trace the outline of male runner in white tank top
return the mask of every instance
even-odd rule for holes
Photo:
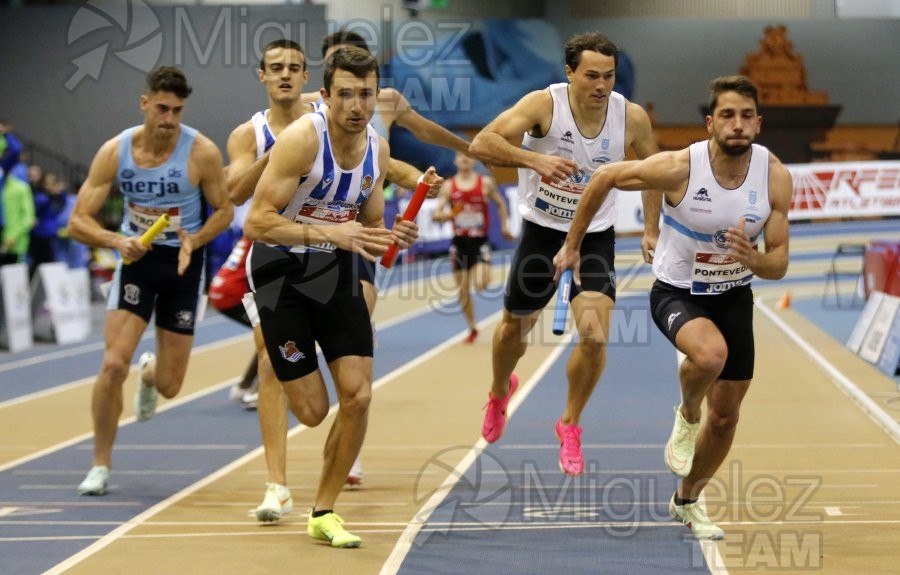
[[[228,139],[227,148],[229,159],[227,170],[227,181],[230,197],[235,206],[235,225],[242,226],[255,188],[269,159],[269,151],[278,136],[285,128],[304,114],[315,111],[315,106],[301,102],[302,90],[308,80],[306,56],[300,45],[292,41],[283,39],[271,42],[264,47],[257,75],[267,92],[268,107],[234,129]],[[258,324],[253,329],[257,352],[258,388],[256,401],[268,472],[264,501],[256,509],[256,519],[266,523],[276,522],[293,508],[292,497],[287,487],[285,458],[280,455],[286,448],[286,435],[288,424],[287,408],[281,387],[271,367],[262,339]],[[212,282],[211,295],[219,289],[216,281],[220,279],[243,285],[233,291],[241,297],[250,290],[246,273],[246,256],[249,252],[249,241],[243,236],[234,251],[243,250],[243,257],[236,261],[232,273],[223,268]],[[306,409],[300,422],[306,425],[317,425],[321,420]],[[242,304],[238,303],[238,316],[250,323]],[[326,402],[322,417],[329,407]]]
[[[590,33],[572,37],[565,45],[566,73],[568,82],[530,93],[489,124],[470,144],[470,152],[487,164],[520,167],[518,206],[524,220],[522,237],[510,271],[502,318],[493,335],[493,379],[481,435],[489,442],[497,441],[505,429],[507,404],[519,381],[513,371],[527,347],[527,336],[555,292],[553,258],[565,238],[581,194],[593,171],[600,165],[623,160],[630,146],[640,159],[655,153],[657,149],[646,111],[612,91],[619,49],[601,33]],[[580,443],[580,417],[603,370],[606,356],[606,339],[615,297],[614,246],[614,198],[610,198],[592,221],[585,251],[585,266],[590,277],[580,286],[573,286],[571,305],[579,338],[567,364],[568,394],[565,410],[554,427],[561,444],[559,464],[566,475],[582,475],[585,466]]]
[[[313,509],[308,520],[308,535],[327,541],[334,547],[359,547],[361,539],[347,532],[332,509],[365,436],[372,380],[372,328],[350,255],[354,252],[374,262],[394,241],[406,248],[417,239],[417,226],[412,222],[398,222],[390,232],[383,227],[383,183],[389,160],[389,146],[368,124],[374,111],[378,82],[378,63],[368,54],[356,48],[339,49],[326,61],[323,96],[329,105],[324,111],[302,117],[281,132],[258,183],[243,230],[254,242],[248,263],[262,334],[274,370],[294,411],[305,409],[313,395],[316,402],[328,402],[328,393],[316,360],[316,343],[321,347],[337,388],[339,409],[325,446],[325,458]]]
[[[706,121],[710,139],[676,152],[660,153],[644,161],[624,163],[598,169],[583,196],[566,241],[556,258],[557,274],[570,267],[579,278],[579,250],[593,216],[613,186],[621,190],[657,189],[664,193],[654,195],[664,202],[662,227],[652,265],[657,279],[650,296],[653,319],[660,330],[686,357],[680,369],[682,404],[675,408],[675,422],[663,459],[674,474],[684,477],[668,508],[673,517],[689,526],[697,539],[722,539],[725,533],[713,523],[697,502],[700,493],[728,455],[736,428],[741,402],[751,383],[754,364],[752,276],[773,280],[782,278],[787,271],[789,234],[788,211],[792,190],[791,174],[767,148],[752,143],[760,131],[757,88],[744,76],[717,77],[710,85],[711,97]],[[708,418],[701,424],[701,402],[707,399]],[[765,234],[765,251],[757,249],[759,235]]]
[[[302,103],[301,92],[308,79],[306,56],[301,47],[293,41],[283,39],[271,42],[263,48],[258,75],[259,81],[267,87],[268,109],[257,113],[233,130],[228,141],[229,164],[227,170],[227,181],[232,202],[245,209],[235,209],[235,223],[242,227],[245,213],[261,174],[269,159],[269,150],[282,130],[305,113],[314,112],[317,107],[312,103]],[[258,388],[256,399],[268,473],[266,491],[262,503],[256,508],[256,519],[266,523],[276,522],[294,507],[291,494],[287,486],[286,451],[286,436],[288,429],[287,405],[279,383],[273,371],[257,325],[254,330],[258,361]],[[249,290],[244,262],[250,243],[243,237],[233,251],[234,269],[223,268],[213,281],[211,297],[220,291],[241,296]],[[315,426],[328,414],[329,402],[318,402],[319,396],[311,395],[307,404],[301,409],[294,408],[304,425]],[[399,173],[414,183],[421,174],[416,168],[392,159],[387,172],[389,177],[399,178]],[[225,311],[228,316],[249,324],[249,319],[241,306]],[[348,485],[358,485],[361,480],[361,465],[357,462],[347,479]],[[438,187],[442,180],[430,169],[424,178]],[[242,290],[236,286],[229,288],[233,284],[244,284]]]

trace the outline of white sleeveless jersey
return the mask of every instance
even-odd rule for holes
[[[256,142],[256,159],[260,158],[274,145],[276,138],[268,123],[268,119],[269,108],[255,113],[251,118],[251,122]],[[240,206],[234,206],[234,211],[232,227],[237,230],[241,230],[253,198],[252,194],[245,203]],[[314,111],[318,111],[320,107],[316,102],[313,106]]]
[[[539,139],[526,133],[523,142],[523,147],[536,152],[575,160],[578,165],[577,171],[566,181],[553,184],[543,181],[538,173],[530,169],[522,168],[518,169],[518,208],[523,218],[539,225],[563,231],[568,231],[580,197],[595,169],[604,164],[624,160],[625,154],[626,98],[612,91],[609,96],[605,122],[600,133],[595,138],[585,138],[580,133],[569,104],[567,82],[548,86],[553,102],[553,113],[548,133]],[[612,189],[588,227],[588,233],[602,231],[611,227],[616,219],[615,200],[618,190]]]
[[[684,199],[675,207],[663,203],[663,221],[653,264],[653,272],[659,280],[680,288],[689,288],[694,295],[714,295],[751,282],[753,275],[748,267],[728,256],[725,236],[727,228],[736,226],[741,219],[745,220],[745,233],[755,247],[771,211],[768,193],[768,176],[769,152],[764,146],[752,145],[751,158],[745,179],[737,188],[727,189],[717,183],[709,161],[708,140],[690,145],[690,176]]]
[[[358,165],[349,170],[344,170],[338,166],[333,156],[324,111],[305,115],[313,121],[319,141],[318,151],[311,172],[302,176],[293,198],[280,214],[294,222],[318,225],[334,225],[356,220],[360,205],[369,197],[380,174],[378,162],[379,152],[379,136],[371,125],[366,126],[367,150]],[[280,249],[293,252],[318,251],[333,251],[337,247],[329,242],[308,246],[281,246],[269,244]]]
[[[275,142],[275,137],[270,128],[267,121],[268,109],[257,112],[251,117],[251,121],[256,143],[256,159],[262,157],[271,147]],[[233,214],[232,229],[241,230],[252,201],[252,194],[245,203],[239,206],[234,206]]]

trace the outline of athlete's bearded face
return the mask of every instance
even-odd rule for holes
[[[721,150],[727,155],[738,156],[747,152],[759,133],[762,119],[758,114],[753,100],[736,92],[722,92],[718,97],[716,106],[711,116],[707,116],[707,129]]]
[[[269,50],[264,55],[265,68],[258,71],[259,79],[266,87],[269,96],[272,101],[285,102],[294,102],[300,98],[301,91],[308,79],[308,70],[306,70],[304,55],[295,49],[278,47]]]

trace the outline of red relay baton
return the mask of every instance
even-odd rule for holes
[[[411,221],[415,219],[430,189],[430,185],[422,179],[420,179],[411,199],[404,212],[402,219],[407,221]],[[381,258],[381,265],[386,268],[391,268],[395,261],[399,248],[395,241],[388,249]]]

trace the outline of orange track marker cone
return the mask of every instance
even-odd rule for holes
[[[785,309],[790,308],[791,304],[791,293],[789,289],[788,289],[781,298],[777,301],[776,306],[777,309]]]

